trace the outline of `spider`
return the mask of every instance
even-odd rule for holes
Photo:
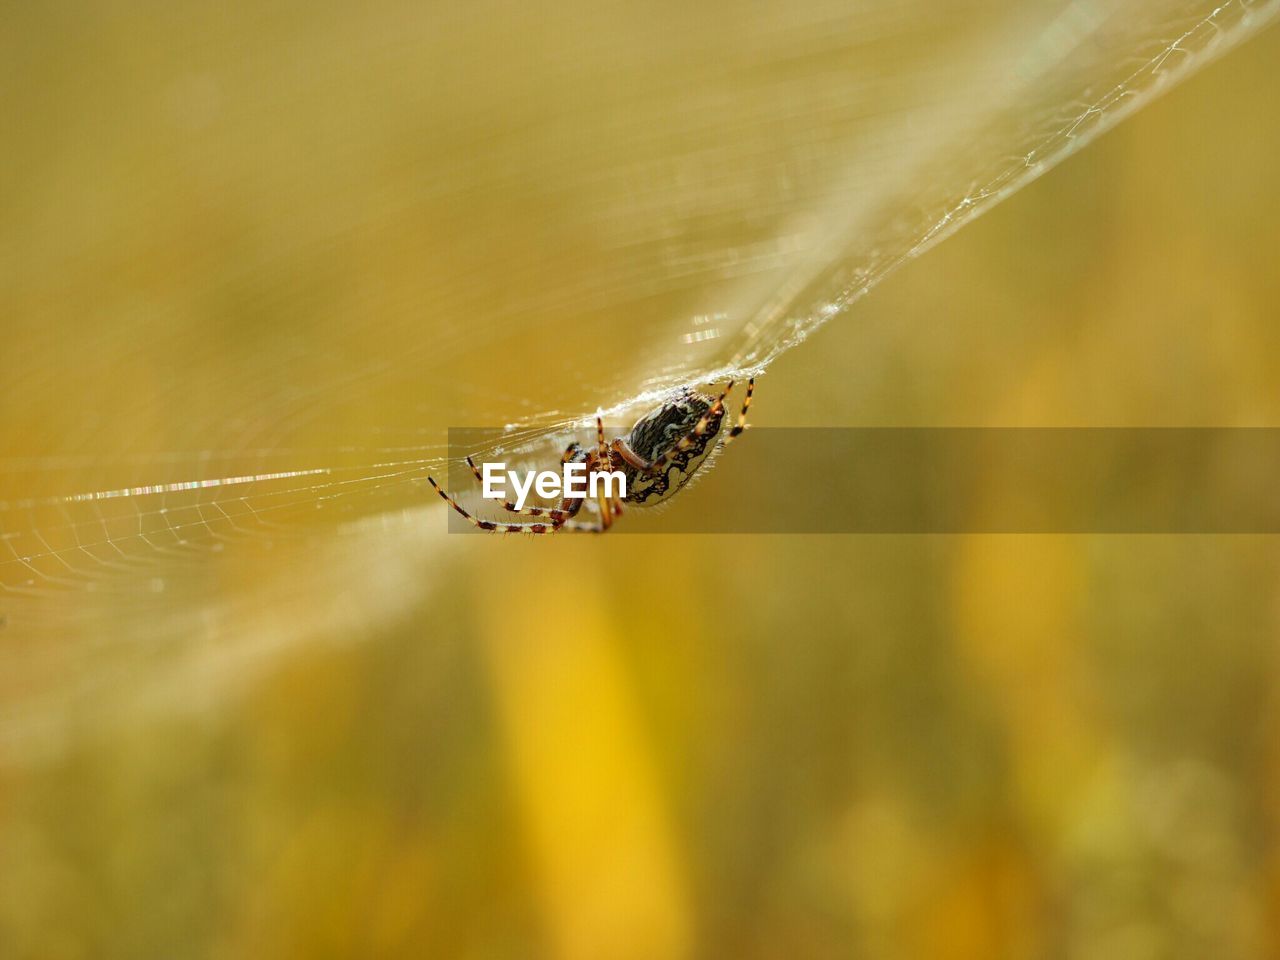
[[[669,499],[684,486],[706,460],[725,418],[724,401],[735,384],[731,380],[716,399],[688,388],[635,422],[628,435],[606,444],[602,419],[596,416],[596,443],[593,450],[574,441],[565,449],[560,463],[585,463],[587,476],[597,472],[620,471],[626,476],[625,500],[638,506],[651,506]],[[509,513],[546,520],[511,522],[497,522],[479,519],[460,506],[432,477],[427,477],[433,489],[458,513],[479,529],[491,532],[546,534],[567,530],[603,533],[623,511],[619,497],[598,493],[599,518],[591,523],[575,520],[586,497],[564,497],[556,508],[532,507],[518,508],[510,500],[503,503]],[[744,430],[755,382],[751,377],[737,421],[724,443],[740,435]],[[478,481],[483,482],[482,474],[470,456],[465,460]]]

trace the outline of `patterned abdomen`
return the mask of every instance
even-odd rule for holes
[[[689,390],[678,399],[664,405],[636,422],[628,436],[628,444],[636,454],[648,461],[653,461],[675,448],[696,426],[701,417],[712,407],[714,399]],[[629,466],[623,468],[627,478],[627,501],[647,507],[665,500],[681,488],[700,467],[711,450],[725,415],[722,409],[709,419],[704,433],[694,438],[691,446],[674,454],[661,472],[650,475]]]

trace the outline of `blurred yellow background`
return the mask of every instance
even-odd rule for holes
[[[684,345],[689,319],[723,300],[755,304],[792,265],[767,238],[843,194],[830,184],[963,137],[903,88],[945,89],[939,49],[981,88],[977,54],[1015,41],[1031,13],[1084,5],[955,3],[777,10],[567,7],[552,19],[501,2],[428,18],[408,6],[266,5],[230,13],[221,7],[16,6],[6,13],[0,288],[3,294],[0,634],[0,957],[23,957],[1100,958],[1280,957],[1279,547],[1274,537],[452,537],[421,479],[444,456],[445,428],[575,416],[726,358]],[[1280,32],[1262,32],[893,276],[769,367],[752,412],[758,425],[1278,425]],[[316,476],[86,503],[59,499],[79,492],[316,469]],[[707,509],[734,490],[733,451],[675,509]],[[1116,5],[1169,42],[1192,3]],[[1028,81],[1026,109],[1038,122],[1069,106]],[[837,236],[851,223],[893,236],[883,211],[794,236]]]

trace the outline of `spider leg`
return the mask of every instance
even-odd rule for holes
[[[752,401],[754,385],[754,377],[749,379],[745,398],[735,426],[731,430],[727,439],[730,440],[739,436],[745,429],[747,415]]]
[[[624,438],[615,438],[610,447],[611,451],[615,453],[629,465],[643,472],[650,471],[652,463],[636,454]]]
[[[609,448],[604,438],[604,429],[601,415],[596,415],[597,441],[597,456],[602,460],[608,462],[609,458]]]
[[[597,496],[597,501],[600,511],[601,532],[605,532],[612,526],[614,517],[609,497],[602,493]]]
[[[613,463],[607,446],[603,446],[603,428],[599,417],[597,417],[598,441],[603,447],[602,452],[589,454],[586,462],[587,466],[588,484],[593,475],[600,472],[606,472]],[[610,496],[606,491],[597,485],[595,496],[596,502],[599,509],[601,532],[607,531],[612,525],[614,516]]]
[[[620,504],[615,511],[602,510],[601,520],[591,523],[574,520],[586,501],[586,497],[563,497],[556,509],[540,508],[527,508],[517,511],[509,501],[504,504],[508,509],[523,515],[547,516],[551,523],[508,523],[482,520],[471,514],[438,485],[433,477],[427,477],[433,489],[458,513],[474,526],[487,532],[540,534],[564,531],[602,533],[612,524],[612,514],[620,511]],[[561,464],[571,461],[582,449],[578,443],[571,443],[561,457]],[[588,473],[600,462],[601,456],[593,452],[587,455]],[[474,475],[483,483],[483,479],[471,457],[465,458]],[[609,504],[603,493],[598,498],[601,504]],[[612,464],[607,449],[603,459],[608,464]]]
[[[713,404],[699,419],[692,430],[678,441],[674,447],[650,463],[645,471],[647,473],[660,473],[676,455],[690,449],[693,445],[696,439],[706,433],[709,423],[718,414],[723,414],[724,406],[724,401],[735,382],[731,380]]]
[[[560,509],[566,518],[555,525],[556,531],[580,532],[589,533],[605,533],[611,523],[611,517],[606,521],[607,513],[602,514],[600,519],[589,522],[580,521],[572,519],[580,512],[583,505],[587,501],[587,497],[564,497],[560,503]],[[597,462],[594,453],[588,455],[590,462]],[[620,514],[620,506],[614,512]],[[597,499],[603,499],[603,493]]]
[[[579,521],[567,521],[557,529],[570,532],[597,533],[604,533],[606,529],[603,524],[597,523],[590,523]]]
[[[572,519],[577,516],[586,501],[586,497],[566,497],[561,499],[558,511],[565,518],[556,524],[557,530],[565,530],[585,532],[603,532],[602,528],[598,525]]]
[[[500,532],[534,534],[553,533],[560,529],[565,521],[561,520],[548,523],[499,523],[478,519],[468,512],[441,488],[431,476],[427,478],[434,490],[458,513],[472,524],[480,529],[491,532]],[[565,511],[570,516],[577,511],[573,509],[572,513]]]
[[[562,504],[560,508],[553,509],[535,506],[520,508],[510,500],[503,500],[504,509],[516,515],[537,517],[546,516],[557,524],[572,515],[566,513]],[[483,486],[483,476],[471,457],[467,456],[465,460],[477,480]],[[570,455],[567,450],[565,456]],[[566,461],[562,458],[562,465]]]

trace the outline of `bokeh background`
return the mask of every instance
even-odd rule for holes
[[[931,171],[979,153],[999,171],[1007,121],[1051,129],[1080,112],[1060,82],[1014,84],[1008,101],[969,115],[939,108],[991,87],[992,62],[1034,67],[1070,48],[1073,78],[1127,76],[1179,38],[1196,4],[961,3],[633,10],[567,5],[553,17],[499,2],[445,15],[398,6],[11,5],[1,31],[5,161],[0,167],[0,438],[0,957],[1124,958],[1280,956],[1280,546],[1272,536],[668,536],[524,539],[453,536],[421,479],[445,457],[446,427],[531,424],[551,441],[569,420],[660,382],[751,359],[753,345],[781,343],[788,318],[750,310],[847,262],[937,216]],[[1279,31],[1263,31],[901,269],[773,362],[759,383],[754,422],[776,426],[1239,426],[1280,424]],[[674,509],[710,509],[735,488],[732,453]],[[184,492],[168,484],[300,473]],[[149,486],[158,490],[92,501],[76,494]]]

